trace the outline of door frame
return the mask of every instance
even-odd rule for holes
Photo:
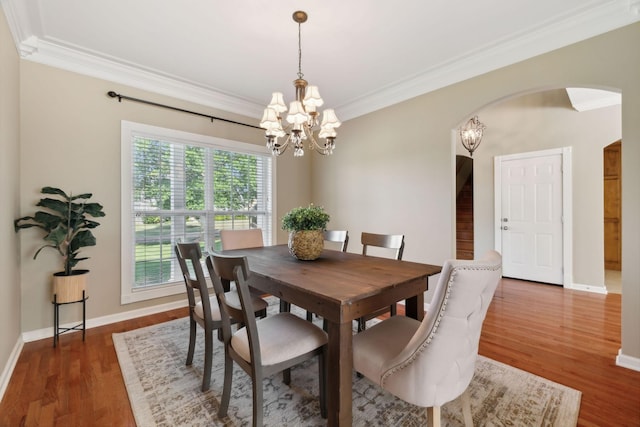
[[[557,155],[561,155],[562,165],[562,219],[563,225],[562,230],[563,251],[563,282],[562,286],[566,288],[573,288],[573,252],[572,193],[572,151],[571,147],[561,147],[563,148],[552,149],[498,156],[494,157],[494,246],[496,251],[502,253],[501,217],[502,201],[502,176],[501,172],[502,162],[505,161]]]

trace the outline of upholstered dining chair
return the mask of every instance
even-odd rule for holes
[[[401,315],[388,318],[353,337],[353,362],[355,370],[397,397],[417,406],[427,407],[428,426],[440,426],[440,406],[462,396],[464,423],[468,427],[473,425],[468,387],[474,374],[482,325],[488,308],[501,277],[502,258],[500,254],[490,250],[482,259],[475,261],[447,260],[444,265],[426,316],[422,322]]]
[[[320,409],[322,417],[326,418],[326,398],[325,394],[326,372],[325,368],[327,335],[322,329],[288,312],[278,313],[256,321],[247,278],[250,273],[247,257],[236,257],[213,254],[206,258],[206,264],[213,282],[219,304],[222,309],[223,336],[225,345],[225,374],[223,391],[218,414],[221,419],[226,416],[230,399],[234,361],[251,377],[253,393],[253,426],[263,426],[263,383],[264,379],[278,372],[284,372],[284,384],[290,384],[290,368],[306,360],[318,356]],[[241,304],[241,310],[228,302],[227,294],[223,293],[220,277],[228,277],[230,270],[236,285]],[[232,319],[245,326],[232,334],[230,327]]]
[[[375,234],[375,233],[362,232],[361,237],[362,251],[362,255],[368,255],[368,249],[373,247],[382,248],[393,254],[393,258],[397,260],[401,260],[403,255],[404,247],[404,235]],[[358,319],[358,332],[365,330],[367,321],[375,318],[389,311],[391,316],[396,316],[396,305],[395,303],[387,308],[383,308]]]
[[[188,296],[190,331],[186,365],[192,365],[196,341],[196,330],[198,325],[204,329],[205,345],[205,352],[204,357],[205,361],[203,373],[202,391],[207,391],[210,386],[213,350],[213,331],[222,329],[222,321],[219,306],[215,295],[210,295],[201,263],[202,255],[199,243],[176,243],[175,251],[183,276]],[[255,296],[252,301],[254,307],[262,315],[266,315],[267,302]],[[240,304],[238,295],[234,292],[229,292],[228,300],[234,302],[239,308]]]
[[[264,246],[262,229],[240,229],[236,230],[221,230],[220,235],[222,247],[222,250],[228,250],[249,248],[260,247]]]

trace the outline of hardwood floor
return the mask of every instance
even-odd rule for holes
[[[603,295],[567,290],[554,286],[504,279],[497,290],[484,324],[480,347],[481,354],[574,388],[583,392],[578,426],[640,426],[640,372],[615,366],[615,358],[620,347],[620,294]],[[118,323],[88,330],[84,344],[79,333],[62,334],[58,348],[53,348],[51,339],[26,343],[0,406],[0,426],[136,426],[133,417],[110,335],[185,316],[186,308]]]

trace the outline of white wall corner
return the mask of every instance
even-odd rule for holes
[[[630,356],[622,354],[622,349],[620,349],[616,358],[616,365],[619,366],[640,372],[640,358]]]

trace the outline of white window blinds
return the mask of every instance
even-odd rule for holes
[[[128,124],[131,129],[127,134],[130,160],[130,209],[128,218],[123,217],[123,228],[128,228],[130,245],[127,255],[132,258],[130,277],[132,291],[155,287],[182,280],[173,249],[176,242],[200,242],[203,253],[220,249],[219,230],[224,229],[262,228],[265,244],[271,244],[272,158],[266,154],[258,154],[255,146],[222,140],[142,125]]]

